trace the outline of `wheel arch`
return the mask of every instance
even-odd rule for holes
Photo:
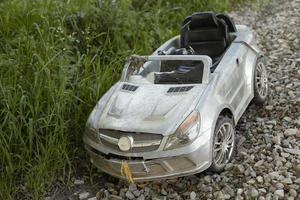
[[[229,106],[231,105],[226,105],[222,106],[218,109],[216,113],[218,113],[216,116],[215,114],[213,120],[211,124],[211,128],[212,132],[214,132],[218,119],[221,115],[231,117],[229,118],[233,119],[234,124],[235,126],[237,122],[236,117],[234,114],[233,109]]]
[[[233,119],[235,125],[235,119],[233,113],[230,108],[226,107],[224,108],[223,108],[219,114],[219,116],[226,116],[232,119]]]
[[[233,120],[233,130],[235,125],[234,115],[230,108],[226,107],[224,107],[224,109],[223,107],[219,113],[218,117],[215,122],[214,129],[213,133],[214,135],[212,139],[210,155],[211,165],[209,169],[215,172],[219,172],[223,170],[224,168],[217,167],[214,163],[213,165],[213,160],[214,142],[214,138],[218,131],[217,127],[218,127],[223,124],[221,122],[226,122],[226,120],[230,122],[231,124]],[[228,160],[229,160],[228,163],[232,157],[230,153]],[[226,118],[220,118],[220,116],[226,116]],[[222,121],[218,124],[219,118]],[[233,145],[232,151],[234,151],[234,147]],[[234,132],[233,134],[235,134]],[[235,137],[234,135],[233,137]],[[234,142],[233,143],[234,145]]]
[[[213,138],[215,133],[216,125],[217,127],[217,122],[220,116],[227,116],[233,119],[234,125],[236,125],[236,122],[234,114],[232,111],[232,107],[231,109],[230,105],[224,105],[220,107],[219,108],[216,113],[218,113],[214,118],[212,124],[212,130],[211,128],[212,137],[210,139],[210,144],[212,149],[213,145]],[[212,163],[213,155],[213,151],[211,148],[209,155],[210,162]]]

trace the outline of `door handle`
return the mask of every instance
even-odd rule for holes
[[[243,59],[241,58],[236,58],[236,62],[238,66],[243,62]]]

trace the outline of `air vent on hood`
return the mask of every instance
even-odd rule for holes
[[[192,89],[194,87],[192,86],[186,86],[182,87],[174,87],[168,88],[170,89],[166,92],[169,93],[173,93],[182,92],[186,92]]]
[[[135,90],[139,87],[137,86],[126,84],[125,83],[122,87],[123,90],[132,91],[132,92],[137,91]]]

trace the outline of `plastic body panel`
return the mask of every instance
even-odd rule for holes
[[[87,124],[87,129],[94,130],[96,135],[98,130],[101,128],[143,133],[144,132],[163,135],[163,139],[158,150],[149,152],[127,153],[110,149],[86,135],[84,137],[84,141],[95,165],[106,172],[115,176],[122,178],[115,168],[120,168],[120,163],[122,159],[109,158],[109,154],[130,158],[137,157],[141,159],[133,162],[128,159],[128,163],[132,168],[133,174],[135,174],[135,170],[139,171],[141,165],[147,171],[151,164],[159,162],[165,171],[161,171],[160,167],[155,168],[153,173],[138,176],[138,171],[133,178],[137,181],[150,180],[182,176],[197,173],[206,169],[210,166],[212,158],[212,140],[216,123],[219,116],[223,109],[229,109],[232,113],[235,124],[237,123],[249,104],[253,97],[253,79],[255,66],[257,58],[261,55],[257,47],[253,34],[249,28],[243,25],[237,25],[237,30],[235,39],[225,53],[222,59],[214,72],[209,75],[207,83],[201,84],[194,84],[194,88],[188,92],[174,95],[169,95],[165,93],[170,87],[181,86],[179,85],[148,85],[140,84],[135,93],[141,95],[138,97],[128,93],[119,92],[123,82],[116,83],[101,99],[96,106],[89,118]],[[197,110],[200,114],[201,118],[200,132],[198,138],[186,146],[171,150],[164,150],[164,146],[169,136],[174,133],[176,129],[193,110]],[[130,120],[123,118],[121,115],[110,113],[114,103],[117,95],[121,103],[117,105],[129,110],[131,103],[139,105],[127,112],[132,114]],[[151,55],[154,59],[160,49],[164,51],[171,47],[179,47],[179,36],[175,36],[160,47]],[[177,169],[169,163],[173,162],[170,158],[178,159],[181,157],[187,158],[186,163],[187,169]],[[146,118],[157,112],[156,118],[152,120]],[[113,166],[111,171],[105,165]],[[150,158],[153,163],[148,163]],[[191,161],[192,166],[188,165]],[[163,118],[161,113],[164,113]]]

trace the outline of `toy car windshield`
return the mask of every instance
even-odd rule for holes
[[[210,58],[207,58],[203,56],[174,56],[168,55],[170,56],[131,56],[125,65],[123,73],[123,81],[135,83],[162,84],[200,84],[206,82],[209,71]]]

